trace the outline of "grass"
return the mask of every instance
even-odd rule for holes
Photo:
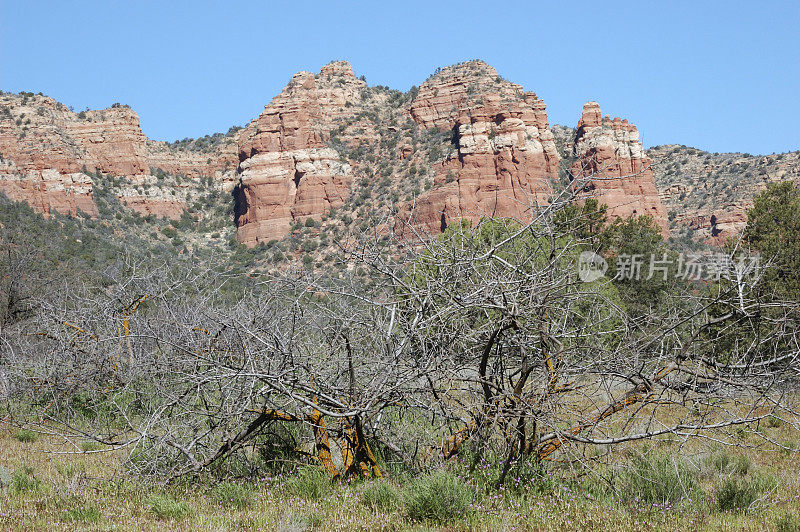
[[[81,523],[95,523],[99,521],[102,516],[100,511],[93,504],[88,506],[78,506],[71,508],[65,510],[63,518],[65,521]]]
[[[254,501],[253,493],[250,489],[243,485],[230,482],[224,482],[217,485],[214,489],[214,493],[220,504],[224,507],[240,509],[248,508],[252,506]]]
[[[361,493],[361,499],[362,503],[373,511],[388,512],[395,510],[400,506],[401,500],[400,494],[396,488],[387,481],[374,481],[366,485]]]
[[[647,456],[638,454],[632,459],[630,466],[622,476],[620,492],[622,497],[629,502],[643,502],[650,505],[665,505],[674,504],[683,500],[690,501],[698,497],[697,479],[688,466],[677,457],[666,455]]]
[[[286,486],[291,493],[302,498],[314,501],[318,500],[330,494],[331,490],[331,481],[328,477],[323,469],[316,467],[304,467],[299,469],[296,475],[287,481]]]
[[[438,471],[411,482],[405,489],[403,495],[403,501],[406,512],[412,520],[431,521],[442,524],[467,515],[471,509],[471,504],[474,498],[474,492],[463,480],[451,473],[444,471]]]
[[[38,434],[30,430],[25,429],[21,429],[14,433],[14,437],[17,441],[25,443],[30,443],[38,441]]]
[[[294,474],[215,483],[211,480],[183,482],[165,487],[136,481],[122,473],[115,452],[75,453],[75,448],[42,433],[36,442],[20,442],[13,431],[0,424],[0,530],[73,530],[78,529],[169,530],[476,530],[540,530],[551,531],[590,530],[771,530],[800,532],[800,455],[765,447],[766,452],[735,448],[688,449],[654,443],[648,452],[631,452],[641,446],[616,454],[608,468],[598,472],[613,484],[607,497],[597,497],[582,486],[582,479],[564,480],[568,465],[548,464],[548,483],[520,479],[519,488],[511,489],[515,474],[507,490],[495,491],[478,482],[463,483],[456,474],[469,468],[469,460],[459,459],[450,464],[451,472],[439,470],[407,480],[402,477],[333,485],[317,468],[307,467]],[[776,441],[797,440],[789,424],[768,429]],[[678,500],[672,505],[654,505],[644,501]],[[685,483],[690,477],[691,489],[676,488],[676,482]],[[640,500],[625,494],[625,489],[636,491]],[[648,487],[644,477],[656,480],[655,487]],[[691,504],[686,500],[684,491],[694,493]],[[73,454],[53,454],[58,450]]]
[[[148,499],[147,504],[151,513],[160,519],[182,519],[191,515],[191,508],[185,501],[178,501],[168,495],[160,494],[153,494]]]
[[[86,452],[90,452],[99,450],[103,448],[103,445],[96,441],[86,440],[88,441],[81,442],[79,446],[82,451]]]
[[[800,532],[800,517],[792,514],[786,513],[778,518],[775,522],[775,526],[776,532]]]

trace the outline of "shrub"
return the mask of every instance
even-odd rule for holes
[[[749,457],[740,455],[731,455],[723,451],[721,452],[715,453],[711,456],[709,461],[711,466],[719,473],[731,473],[743,476],[749,471],[751,464]]]
[[[715,488],[718,509],[722,511],[740,510],[745,511],[749,508],[761,497],[762,493],[771,487],[774,487],[775,481],[768,477],[756,477],[747,479],[731,478],[726,479],[723,483]]]
[[[780,418],[776,416],[772,415],[767,418],[767,426],[771,428],[779,428],[783,426],[783,420]]]
[[[721,511],[732,510],[745,510],[758,498],[758,492],[750,482],[734,478],[730,478],[725,480],[723,484],[716,489],[717,506]]]
[[[399,493],[392,485],[385,481],[371,482],[365,487],[361,494],[361,502],[373,511],[390,511],[394,509],[399,505],[400,499]]]
[[[254,501],[252,491],[245,486],[230,482],[223,482],[215,487],[214,493],[220,504],[227,507],[233,507],[239,509],[251,507]]]
[[[440,471],[424,477],[409,484],[403,494],[403,500],[407,514],[412,520],[428,520],[440,523],[444,523],[467,513],[473,500],[473,492],[462,480],[448,472]]]
[[[674,503],[686,497],[690,498],[698,490],[695,478],[684,463],[675,461],[666,456],[649,457],[642,455],[637,455],[633,459],[629,469],[624,472],[621,478],[622,484],[622,496],[630,501],[638,500],[650,504]]]
[[[39,490],[40,486],[40,481],[33,474],[33,469],[28,466],[22,466],[21,468],[15,471],[11,478],[11,489],[13,493],[31,492],[35,492]]]
[[[19,441],[25,443],[29,443],[38,441],[38,433],[25,429],[21,429],[15,433],[13,437]]]
[[[11,485],[12,481],[12,476],[8,470],[4,466],[0,465],[0,489],[5,488]]]
[[[151,513],[160,519],[181,519],[186,517],[191,513],[191,509],[187,503],[183,501],[177,501],[171,497],[166,495],[152,495],[147,502]]]
[[[287,488],[294,494],[300,497],[311,500],[319,500],[329,493],[331,486],[331,482],[325,471],[319,468],[313,467],[305,467],[298,470],[297,474],[287,482]]]

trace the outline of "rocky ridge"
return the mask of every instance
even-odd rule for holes
[[[28,93],[0,95],[0,190],[12,199],[27,201],[38,211],[46,215],[52,211],[75,216],[79,211],[93,218],[99,213],[94,196],[95,181],[108,176],[120,179],[116,194],[119,200],[140,214],[179,218],[186,206],[190,187],[173,187],[157,178],[165,174],[194,178],[199,189],[199,178],[212,178],[222,186],[232,186],[236,162],[235,141],[230,139],[211,153],[200,153],[173,149],[167,143],[148,140],[142,132],[138,115],[129,107],[118,104],[104,110],[88,110],[76,113],[49,97]]]
[[[202,218],[211,201],[217,214],[229,210],[239,243],[266,250],[276,261],[286,253],[325,260],[342,240],[366,234],[385,239],[393,229],[400,237],[437,234],[453,222],[493,216],[528,220],[532,209],[549,201],[552,190],[570,177],[582,186],[582,193],[608,204],[612,216],[651,214],[662,228],[683,236],[692,235],[717,243],[741,227],[750,196],[771,179],[798,178],[797,153],[755,158],[750,156],[708,154],[682,147],[642,148],[636,127],[622,119],[603,118],[596,102],[586,103],[577,129],[549,125],[545,103],[534,94],[500,77],[495,69],[481,61],[470,61],[439,70],[421,85],[405,93],[356,79],[349,62],[337,61],[323,67],[319,73],[299,72],[245,129],[167,144],[145,138],[137,114],[126,106],[76,113],[48,97],[28,93],[0,95],[0,190],[13,199],[28,201],[37,211],[98,216],[110,200],[137,214],[177,220],[182,217]],[[713,193],[720,199],[701,204],[698,199]],[[745,173],[738,183],[733,182],[740,171]]]
[[[676,145],[664,145],[648,149],[647,153],[652,158],[655,181],[668,213],[673,232],[688,238],[698,239],[713,245],[720,245],[739,234],[746,223],[747,211],[752,205],[753,197],[770,183],[785,180],[800,182],[800,151],[760,156],[740,153],[711,153],[689,147]]]

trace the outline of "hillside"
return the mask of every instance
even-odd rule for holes
[[[341,242],[394,235],[405,239],[438,233],[456,220],[497,216],[525,221],[537,206],[552,200],[552,194],[573,179],[590,180],[581,184],[581,193],[608,203],[610,215],[651,214],[667,233],[719,244],[740,229],[751,197],[769,181],[798,178],[800,156],[797,152],[761,157],[738,154],[711,154],[680,146],[662,146],[643,151],[636,128],[625,120],[602,117],[597,103],[587,104],[577,128],[549,124],[545,103],[534,94],[501,77],[493,67],[477,59],[442,69],[406,93],[365,83],[344,60],[327,64],[319,73],[299,72],[246,128],[232,127],[228,132],[168,143],[149,140],[142,132],[138,115],[126,105],[115,104],[109,109],[75,112],[47,96],[28,93],[0,95],[0,190],[11,199],[29,203],[36,212],[86,216],[126,233],[141,218],[139,233],[156,243],[167,239],[179,250],[221,245],[235,251],[232,238],[249,247],[260,246],[259,261],[261,268],[292,258],[320,265],[332,259]]]

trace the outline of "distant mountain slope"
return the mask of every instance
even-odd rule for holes
[[[51,212],[92,218],[123,232],[134,219],[146,239],[148,226],[155,243],[167,239],[178,248],[230,242],[234,234],[240,243],[265,250],[261,262],[265,265],[291,257],[317,264],[332,256],[339,243],[368,234],[381,237],[394,230],[396,235],[435,234],[456,220],[496,216],[527,220],[533,206],[548,202],[552,191],[586,177],[581,193],[608,204],[610,215],[651,214],[664,229],[679,235],[719,243],[740,229],[751,197],[769,181],[798,178],[798,153],[759,157],[737,154],[709,154],[680,146],[662,146],[643,151],[636,127],[625,120],[601,116],[598,103],[589,101],[576,128],[549,124],[545,103],[533,93],[501,77],[492,66],[475,59],[439,70],[406,93],[379,86],[370,86],[344,61],[331,62],[316,73],[300,71],[248,126],[205,137],[168,143],[152,141],[142,133],[137,113],[125,105],[76,113],[51,98],[30,93],[0,94],[0,191],[12,199],[26,202],[46,216]]]

